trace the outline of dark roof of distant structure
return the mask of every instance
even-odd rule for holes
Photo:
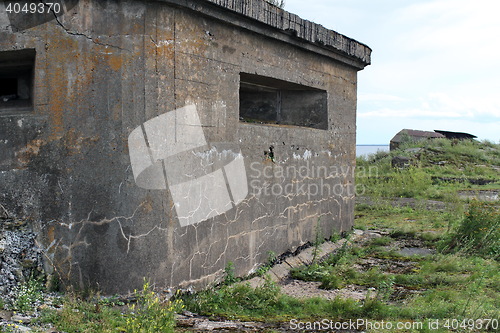
[[[413,139],[439,138],[444,138],[446,137],[442,134],[430,131],[424,131],[408,129],[403,129],[394,136],[391,140],[391,142],[396,143],[400,143],[405,137],[409,137]]]
[[[451,139],[474,139],[478,137],[476,136],[471,134],[460,132],[455,132],[439,130],[435,130],[435,132],[439,133],[445,136],[446,138]]]

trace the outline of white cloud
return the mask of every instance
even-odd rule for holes
[[[497,41],[500,34],[500,0],[387,0],[374,2],[370,0],[316,0],[309,3],[299,0],[288,0],[285,8],[325,26],[367,44],[373,49],[372,65],[359,73],[358,94],[358,143],[379,143],[376,137],[387,137],[387,132],[398,131],[403,128],[427,129],[435,127],[452,130],[472,128],[476,135],[480,134],[495,141],[499,140],[500,102],[500,64],[498,60],[500,45]]]
[[[359,94],[358,97],[358,101],[386,101],[393,101],[391,102],[398,101],[403,101],[404,99],[398,96],[386,94],[370,93],[365,93],[363,94]]]
[[[403,128],[432,131],[435,130],[444,130],[470,133],[477,136],[479,140],[487,139],[500,143],[500,134],[498,130],[500,127],[500,121],[494,121],[487,123],[476,122],[475,120],[464,119],[399,119],[396,121],[392,121],[387,118],[372,118],[368,121],[358,122],[358,131],[364,134],[356,140],[360,144],[389,144],[390,139]]]
[[[481,118],[496,118],[500,119],[500,101],[496,99],[492,100],[485,98],[477,100],[477,96],[464,94],[462,95],[453,95],[442,92],[432,92],[427,95],[416,99],[403,99],[396,96],[371,94],[366,95],[362,95],[358,102],[358,119],[374,117],[413,118],[474,118],[481,122]]]
[[[465,117],[458,112],[446,111],[441,111],[437,112],[427,109],[393,109],[385,108],[358,114],[360,118],[371,118],[375,117],[377,118],[381,117],[390,118],[408,118],[406,119],[415,118],[460,118]]]

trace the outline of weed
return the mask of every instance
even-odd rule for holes
[[[119,310],[106,306],[101,306],[97,303],[89,301],[85,301],[73,295],[67,295],[63,302],[63,305],[59,311],[47,309],[43,310],[37,321],[40,323],[49,323],[56,326],[58,330],[70,333],[85,332],[99,332],[108,333],[120,331],[125,332],[125,327],[126,323],[125,318]]]
[[[277,256],[276,255],[273,251],[269,251],[268,254],[268,256],[266,264],[262,265],[263,266],[259,267],[255,273],[256,276],[262,276],[269,271],[278,260]]]
[[[112,307],[117,306],[124,306],[125,304],[123,300],[121,299],[119,295],[115,295],[110,297],[101,298],[98,303],[100,305],[108,306]]]
[[[315,230],[315,238],[314,243],[313,258],[311,262],[316,263],[319,253],[319,248],[320,246],[324,241],[323,233],[321,227],[320,218],[318,218],[317,224]]]
[[[12,309],[17,311],[24,312],[30,311],[32,310],[43,301],[43,292],[42,294],[43,285],[40,280],[34,278],[30,278],[25,282],[16,287],[15,292],[15,298],[12,305]]]
[[[237,277],[235,275],[234,265],[233,262],[228,262],[224,270],[225,274],[223,284],[228,285],[232,284],[238,281]]]
[[[56,292],[60,291],[62,286],[61,283],[59,276],[56,274],[51,274],[47,276],[46,289],[50,292]]]
[[[339,232],[334,231],[333,233],[332,231],[332,234],[330,238],[330,242],[334,242],[333,243],[337,242],[342,239],[342,237]]]
[[[321,279],[321,283],[320,288],[329,290],[340,289],[344,287],[346,283],[345,282],[342,276],[341,276],[334,274],[325,274]]]
[[[383,236],[384,237],[376,238],[372,239],[368,244],[370,246],[386,246],[390,244],[394,241],[391,237]]]
[[[71,333],[82,332],[101,332],[106,333],[117,332],[138,333],[161,332],[173,332],[175,325],[175,313],[180,311],[183,307],[182,301],[178,299],[174,301],[162,301],[152,290],[149,283],[145,281],[141,291],[134,291],[137,295],[137,301],[125,310],[115,308],[124,305],[116,296],[104,300],[97,297],[85,299],[67,293],[60,310],[43,309],[36,323],[51,323],[60,331]]]
[[[338,250],[329,255],[330,256],[326,259],[325,263],[332,266],[335,266],[340,263],[347,261],[354,255],[356,250],[353,247],[352,248],[346,240]]]
[[[311,264],[311,265],[294,268],[290,271],[290,276],[295,279],[306,281],[319,281],[328,274],[322,265],[315,263]]]
[[[271,312],[274,308],[278,306],[280,294],[280,289],[275,283],[266,278],[264,285],[254,289],[247,284],[224,285],[201,291],[192,295],[187,294],[182,296],[183,301],[188,309],[197,313],[205,315],[223,315],[227,317],[232,318],[237,315],[243,315],[262,316]]]
[[[474,254],[487,258],[500,259],[500,209],[496,205],[482,202],[474,201],[470,204],[468,212],[466,212],[463,221],[452,235],[449,245],[450,250],[459,250],[465,253]]]
[[[417,234],[415,230],[408,230],[398,229],[391,232],[390,236],[395,239],[408,239],[415,238],[416,234]]]
[[[174,332],[175,322],[175,313],[180,311],[183,307],[182,301],[178,299],[172,302],[169,301],[165,302],[160,301],[159,297],[151,289],[149,283],[145,281],[143,288],[138,297],[137,303],[132,305],[130,308],[131,311],[127,317],[125,325],[127,332],[139,333],[160,332]]]
[[[4,325],[0,326],[0,332],[3,333],[16,333],[21,331],[19,331],[19,327],[18,325],[13,323],[11,323]]]

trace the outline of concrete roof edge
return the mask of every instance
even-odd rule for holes
[[[366,45],[346,36],[326,28],[319,24],[303,19],[296,15],[286,11],[263,0],[159,0],[163,2],[189,9],[263,35],[290,43],[314,52],[330,57],[359,69],[371,64],[371,49]],[[241,20],[242,16],[247,20]]]

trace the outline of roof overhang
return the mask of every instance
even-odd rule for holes
[[[360,70],[371,63],[371,49],[366,45],[313,22],[305,20],[294,14],[288,12],[263,0],[159,0],[163,2],[178,7],[184,8],[255,33],[296,46],[300,48],[331,58]]]

